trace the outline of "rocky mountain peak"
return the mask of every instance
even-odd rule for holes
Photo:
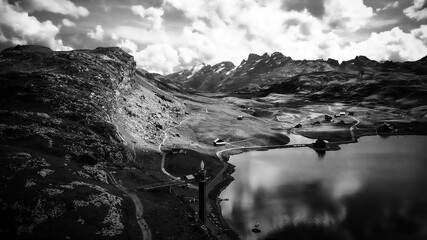
[[[326,62],[332,66],[338,67],[339,66],[339,62],[337,60],[330,58],[328,58]]]
[[[268,53],[264,53],[262,56],[263,59],[268,59],[270,57]]]
[[[357,56],[353,59],[348,61],[343,61],[341,64],[342,67],[375,67],[378,63],[377,61],[369,59],[368,57],[360,55],[361,56]]]
[[[255,61],[263,58],[259,55],[254,53],[250,53],[248,56],[247,60],[248,62],[251,61]]]
[[[271,54],[271,57],[274,58],[284,58],[285,56],[280,52],[275,52]]]
[[[235,67],[235,66],[232,62],[228,61],[224,61],[224,62],[219,63],[212,66],[212,70],[216,72],[229,71]]]

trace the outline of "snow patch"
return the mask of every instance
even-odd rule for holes
[[[235,71],[238,67],[234,67],[234,68],[232,68],[231,70],[228,71],[228,72],[227,71],[225,75],[229,75],[231,72]],[[240,66],[239,66],[240,67]]]
[[[203,63],[199,64],[197,64],[193,66],[190,70],[190,72],[191,72],[189,76],[187,76],[187,80],[188,79],[194,76],[195,73],[199,71],[204,67],[207,66]]]
[[[224,68],[223,66],[218,69],[214,71],[217,72],[217,73],[222,71]]]

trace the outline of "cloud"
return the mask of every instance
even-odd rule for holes
[[[95,29],[95,31],[90,31],[87,33],[87,37],[88,36],[93,39],[100,41],[104,39],[104,37],[105,33],[101,25],[97,25]]]
[[[325,14],[323,19],[328,26],[332,29],[342,29],[350,31],[355,31],[366,25],[371,17],[374,16],[373,9],[364,5],[362,0],[353,0],[349,1],[335,0],[325,0]]]
[[[186,47],[180,47],[178,50],[180,59],[181,59],[184,64],[188,64],[192,62],[194,60],[192,59],[197,59],[199,56],[197,52],[193,49]]]
[[[1,38],[3,42],[7,42],[11,44],[35,44],[44,45],[56,50],[71,50],[71,48],[63,45],[62,40],[56,38],[59,32],[59,28],[50,21],[48,20],[41,23],[35,16],[29,16],[28,13],[22,11],[22,9],[15,5],[11,5],[5,0],[0,0],[0,29],[2,37]]]
[[[143,6],[139,5],[135,5],[131,7],[131,11],[135,14],[149,21],[151,25],[151,29],[158,30],[162,28],[162,23],[163,21],[162,16],[164,13],[163,9],[159,8],[150,7],[146,9]]]
[[[8,41],[8,39],[6,38],[0,28],[0,43],[7,43]]]
[[[129,39],[123,40],[125,39],[121,39],[119,43],[116,45],[119,47],[130,52],[136,52],[138,48],[136,44],[130,40]]]
[[[134,56],[137,66],[142,68],[148,71],[153,72],[164,74],[173,72],[175,67],[179,64],[179,58],[178,53],[172,46],[165,44],[153,44],[148,46],[144,49],[140,51],[133,52],[129,53]]]
[[[138,44],[143,44],[148,45],[146,44],[161,43],[169,43],[176,40],[171,34],[170,32],[166,32],[163,30],[147,30],[139,27],[120,25],[113,29],[112,32],[119,38],[128,39]]]
[[[427,4],[426,0],[414,0],[413,3],[413,5],[405,9],[404,8],[404,12],[408,18],[419,21],[425,19],[427,19]]]
[[[358,43],[352,42],[346,47],[339,49],[340,52],[334,52],[331,54],[341,55],[342,60],[352,58],[357,55],[364,55],[372,59],[380,61],[382,60],[405,61],[412,61],[417,60],[423,57],[427,54],[427,47],[425,43],[426,39],[425,31],[427,26],[425,25],[408,33],[403,32],[398,26],[389,31],[385,31],[380,33],[372,33],[370,37],[366,40]]]
[[[29,4],[29,11],[48,11],[50,12],[73,16],[74,18],[84,17],[90,14],[87,8],[79,6],[77,6],[72,2],[69,0],[30,0],[25,4]]]
[[[385,7],[376,9],[377,12],[382,11],[393,8],[397,8],[399,6],[399,2],[398,1],[394,1],[396,2],[388,3]]]
[[[314,0],[316,1],[308,0],[288,0],[283,2],[284,6],[289,10],[304,11],[302,10],[307,9],[310,13],[311,14],[316,17],[322,17],[325,12],[324,1],[325,0]]]
[[[66,18],[65,17],[62,21],[62,24],[67,27],[71,27],[76,26],[75,22],[73,22]]]
[[[262,3],[250,0],[244,1],[229,1],[225,0],[209,1],[165,1],[166,6],[177,8],[193,21],[190,26],[184,27],[179,40],[182,48],[180,54],[183,63],[189,63],[196,55],[211,65],[219,61],[229,60],[238,63],[251,52],[259,53],[281,51],[296,58],[310,58],[317,57],[316,46],[323,36],[321,22],[322,21],[311,15],[307,10],[300,11],[288,11],[282,7],[281,1],[271,0],[263,1]]]
[[[182,0],[178,1],[170,0],[165,0],[163,5],[167,8],[173,8],[179,10],[181,10],[185,15],[187,17],[194,20],[201,17],[206,17],[208,13],[208,9],[206,7],[209,5],[209,1],[203,0]],[[219,1],[212,1],[210,4],[211,4]],[[229,1],[232,2],[236,2],[234,1]],[[235,1],[238,2],[240,1]]]
[[[213,64],[223,61],[228,60],[238,64],[251,52],[261,54],[265,52],[271,52],[279,51],[295,59],[303,59],[334,58],[340,61],[351,59],[358,55],[364,55],[376,60],[416,60],[421,55],[426,54],[426,48],[421,33],[424,29],[417,30],[413,33],[404,32],[399,28],[370,35],[366,40],[356,41],[348,38],[348,34],[374,24],[385,25],[395,25],[395,20],[375,22],[373,9],[364,5],[362,0],[343,1],[337,0],[324,0],[324,11],[322,16],[315,16],[307,9],[295,5],[292,9],[303,9],[299,11],[290,9],[293,5],[282,5],[283,1],[275,0],[264,0],[260,1],[250,0],[231,1],[225,0],[185,0],[179,1],[165,0],[163,7],[168,12],[173,10],[182,12],[191,23],[183,28],[181,34],[168,44],[179,50],[175,68],[202,61],[209,64]],[[398,3],[393,2],[388,7],[397,7]],[[420,36],[416,37],[415,32]]]
[[[414,37],[422,41],[423,41],[424,45],[426,45],[427,47],[427,25],[421,25],[420,28],[411,30],[411,33]],[[427,54],[427,53],[423,53],[426,54]]]

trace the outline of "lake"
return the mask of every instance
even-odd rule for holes
[[[222,192],[220,197],[231,199],[221,203],[223,216],[231,226],[240,234],[242,239],[427,239],[427,136],[393,136],[386,138],[374,136],[360,138],[358,143],[343,145],[339,151],[328,152],[322,157],[310,148],[300,148],[278,149],[268,151],[244,153],[230,157],[230,163],[236,165],[235,180]],[[255,224],[259,224],[260,234],[251,231]]]

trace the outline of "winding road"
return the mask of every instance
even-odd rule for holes
[[[352,125],[349,129],[350,133],[352,137],[353,138],[349,141],[345,141],[348,142],[352,142],[356,141],[356,137],[354,133],[354,130],[360,122],[361,121],[353,116],[348,116],[351,118],[356,121],[356,123]],[[328,104],[327,103],[328,110],[329,110],[331,114],[335,114],[334,110],[333,112],[330,105]],[[339,142],[339,144],[344,143],[346,142]]]
[[[110,171],[105,170],[110,182],[113,184],[128,196],[134,202],[135,208],[136,219],[139,226],[140,227],[143,238],[143,240],[151,240],[152,238],[151,232],[144,218],[143,217],[143,207],[140,200],[136,194],[132,192],[130,192],[123,186],[119,183],[118,183]]]

